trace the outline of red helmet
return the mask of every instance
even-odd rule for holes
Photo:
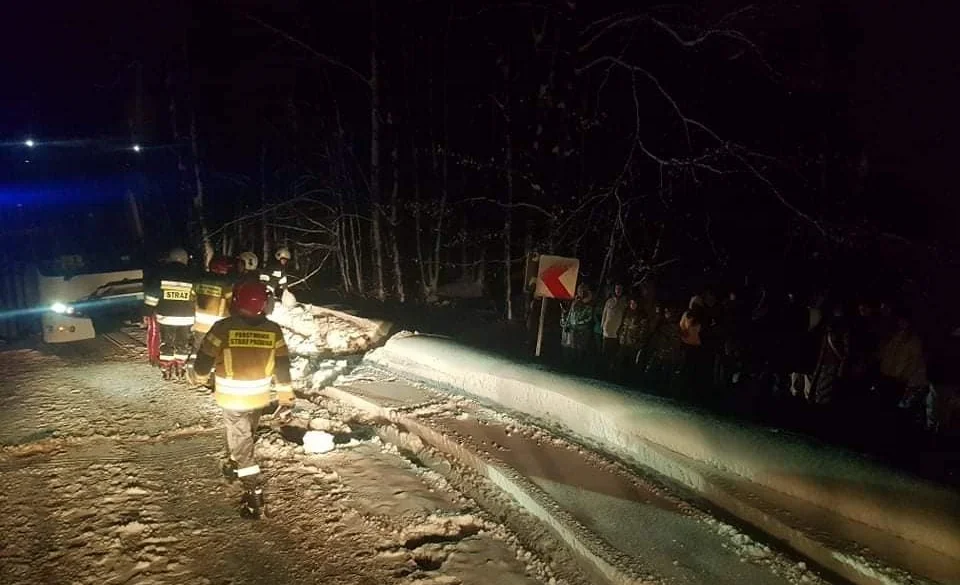
[[[243,316],[251,317],[263,315],[265,312],[268,295],[268,290],[264,283],[256,281],[247,281],[238,283],[233,287],[232,300],[232,307],[233,311]]]
[[[208,267],[211,272],[220,275],[226,275],[233,269],[233,262],[231,258],[221,255],[217,255],[211,259]]]

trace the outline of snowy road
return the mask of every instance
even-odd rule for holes
[[[529,417],[407,379],[371,361],[323,351],[330,336],[321,325],[349,340],[374,339],[348,322],[328,323],[332,316],[299,309],[287,340],[295,352],[294,374],[303,384],[292,418],[281,427],[269,417],[262,418],[256,452],[267,481],[268,518],[257,523],[239,518],[240,487],[220,478],[223,440],[219,413],[208,390],[161,382],[158,371],[146,365],[141,343],[121,333],[71,345],[8,349],[0,353],[0,460],[3,488],[0,494],[0,584],[244,584],[265,583],[585,585],[599,582],[621,585],[820,585],[840,580],[776,544],[775,539],[737,528],[689,490],[573,441],[562,427],[544,427]],[[294,442],[309,429],[332,433],[338,446],[330,453],[310,455]],[[906,575],[895,583],[929,583]]]
[[[579,582],[562,576],[564,561],[560,556],[547,565],[525,550],[513,534],[491,520],[473,501],[457,492],[440,476],[408,460],[349,420],[356,432],[350,445],[324,455],[306,455],[263,422],[257,449],[268,480],[269,519],[253,523],[237,516],[239,489],[218,475],[222,441],[218,413],[209,393],[165,384],[136,352],[103,339],[63,347],[8,350],[0,354],[0,471],[4,487],[0,493],[0,584],[209,584],[213,583],[516,584]],[[297,405],[310,416],[344,424],[344,415],[309,403]]]

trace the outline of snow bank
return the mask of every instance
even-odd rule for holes
[[[304,304],[278,304],[269,317],[283,328],[286,340],[292,354],[300,356],[360,354],[382,343],[389,333],[392,324],[386,321],[362,318],[348,313],[323,307]]]
[[[755,485],[799,500],[796,510],[816,508],[839,521],[837,515],[945,555],[951,565],[960,561],[960,495],[943,488],[880,466],[856,455],[772,430],[727,421],[650,396],[627,395],[617,387],[545,371],[529,365],[523,365],[437,337],[403,334],[391,338],[385,346],[368,354],[366,360],[406,376],[461,391],[556,426],[560,426],[622,458],[652,468],[710,497],[710,474],[722,473],[733,487]],[[789,498],[779,498],[778,506],[789,507]],[[804,525],[805,516],[802,512],[796,520]]]
[[[310,453],[326,453],[335,449],[334,440],[334,436],[326,432],[317,430],[310,430],[305,433],[303,437],[303,447],[305,452]]]

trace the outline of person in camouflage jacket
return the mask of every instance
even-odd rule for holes
[[[644,351],[655,325],[655,320],[640,307],[636,299],[631,298],[628,303],[628,307],[625,313],[619,332],[620,354],[620,362],[621,373],[636,373],[642,363]]]
[[[588,286],[584,284],[578,288],[576,297],[570,308],[564,315],[562,319],[562,344],[564,352],[568,359],[574,360],[576,365],[581,367],[585,365],[593,342],[594,318],[595,311],[593,295]]]

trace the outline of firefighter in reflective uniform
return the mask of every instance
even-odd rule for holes
[[[196,313],[193,331],[201,335],[206,334],[214,323],[228,316],[232,289],[232,282],[229,275],[232,265],[232,260],[225,256],[215,256],[209,263],[209,270],[199,282],[196,291]]]
[[[189,254],[183,248],[175,248],[169,252],[166,264],[161,267],[155,279],[145,287],[144,302],[149,312],[155,317],[160,336],[159,363],[164,379],[182,378],[184,374],[184,367],[190,353],[192,345],[191,329],[195,318],[195,281],[187,265],[189,261]]]
[[[275,252],[275,262],[267,266],[265,270],[261,273],[260,278],[265,284],[275,299],[280,300],[285,289],[286,291],[287,281],[286,266],[291,258],[291,254],[288,248],[282,247]]]
[[[255,435],[262,409],[271,403],[271,382],[275,379],[278,398],[281,406],[292,406],[294,397],[291,385],[290,363],[287,349],[280,326],[265,318],[265,307],[269,292],[261,282],[243,282],[236,285],[232,292],[231,316],[215,323],[203,339],[196,361],[187,374],[191,381],[196,382],[208,376],[212,369],[215,374],[215,400],[223,410],[229,459],[223,470],[226,476],[240,478],[246,490],[242,500],[241,515],[257,519],[263,512],[263,495],[260,469],[254,456]]]

